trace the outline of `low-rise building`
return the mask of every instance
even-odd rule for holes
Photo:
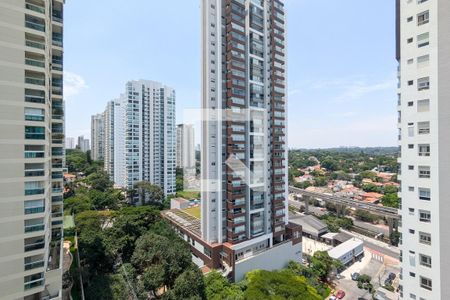
[[[257,237],[251,241],[247,247],[245,242],[239,243],[239,249],[232,244],[227,242],[223,243],[209,243],[202,238],[199,211],[199,207],[194,208],[180,209],[173,209],[162,212],[162,217],[167,220],[181,237],[190,244],[193,261],[203,270],[210,270],[215,269],[234,282],[242,280],[247,272],[257,269],[261,269],[270,271],[285,268],[288,262],[292,260],[300,262],[302,258],[302,229],[299,225],[289,222],[286,226],[286,235],[285,242],[274,245],[268,245],[268,240],[262,235],[258,244]],[[282,259],[273,259],[273,257],[284,258]]]
[[[351,265],[355,261],[364,256],[364,250],[363,241],[359,239],[353,238],[343,243],[328,251],[329,256],[339,261],[345,266]]]
[[[302,227],[302,235],[315,240],[320,240],[321,236],[327,233],[328,229],[327,225],[317,218],[311,215],[295,215],[290,217],[289,221]]]

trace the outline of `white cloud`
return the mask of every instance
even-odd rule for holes
[[[364,81],[358,81],[350,82],[344,86],[341,86],[343,93],[335,98],[335,101],[339,102],[343,102],[353,100],[360,99],[365,96],[373,93],[390,90],[395,90],[396,80],[395,78],[375,83],[368,83]]]
[[[64,95],[66,100],[80,93],[80,92],[88,87],[83,77],[80,75],[68,71],[64,71]]]

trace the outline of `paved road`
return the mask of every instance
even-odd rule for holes
[[[345,236],[348,236],[348,238],[356,237],[362,239],[365,247],[398,260],[399,258],[399,249],[397,248],[378,241],[377,242],[371,241],[371,239],[355,233],[343,232],[341,230],[341,234]]]
[[[353,221],[354,225],[373,232],[382,233],[386,236],[389,236],[389,227],[385,226],[386,227],[381,227],[370,223],[364,222],[357,220],[353,219]]]

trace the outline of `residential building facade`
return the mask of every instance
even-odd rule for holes
[[[101,114],[96,114],[91,117],[91,143],[92,147],[91,152],[91,156],[93,160],[104,160],[105,152],[105,117],[103,113]]]
[[[196,165],[195,154],[195,134],[193,125],[189,124],[179,124],[177,127],[177,136],[176,159],[176,165],[178,168],[189,169],[194,169]]]
[[[290,260],[301,260],[301,226],[288,222],[287,173],[285,19],[284,4],[279,0],[202,0],[202,41],[203,47],[202,86],[201,214],[200,231],[191,235],[192,229],[178,226],[177,219],[182,213],[175,211],[163,214],[184,234],[208,250],[199,255],[198,248],[192,250],[207,266],[229,271],[229,276],[236,281],[241,280],[247,271],[254,269],[275,269],[284,267]],[[200,233],[202,242],[198,239]]]
[[[2,124],[0,128],[0,204],[0,300],[23,299],[27,300],[42,299],[62,299],[62,234],[63,212],[63,168],[65,163],[64,136],[63,65],[63,0],[2,0],[0,4],[0,117]]]
[[[175,194],[176,161],[175,90],[157,82],[146,80],[139,80],[126,83],[126,92],[118,98],[108,103],[105,113],[105,168],[117,186],[129,189],[133,188],[136,183],[143,181],[150,182],[161,187],[166,195]]]
[[[78,139],[77,148],[81,151],[85,153],[91,150],[90,146],[90,142],[89,139],[85,139],[84,136],[79,136]]]
[[[446,0],[397,0],[397,57],[399,64],[399,85],[398,94],[400,159],[399,178],[401,182],[401,254],[402,265],[401,278],[401,299],[416,299],[421,300],[444,299],[450,297],[450,278],[448,274],[450,263],[450,258],[446,253],[450,247],[450,228],[448,221],[450,207],[447,202],[450,197],[450,191],[447,186],[450,178],[450,100],[450,2]]]
[[[65,148],[68,149],[75,149],[75,139],[72,137],[67,137],[65,140]]]

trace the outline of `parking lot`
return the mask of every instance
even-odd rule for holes
[[[339,278],[336,282],[336,290],[342,290],[347,294],[343,299],[360,300],[371,300],[372,296],[368,291],[357,287],[357,282],[351,279],[351,274],[356,272],[370,276],[373,280],[371,282],[375,290],[379,287],[384,285],[384,282],[391,272],[397,275],[393,284],[394,288],[398,286],[398,276],[400,269],[399,265],[386,264],[383,260],[375,259],[369,251],[365,251],[365,255],[362,260],[357,262],[341,273]]]

